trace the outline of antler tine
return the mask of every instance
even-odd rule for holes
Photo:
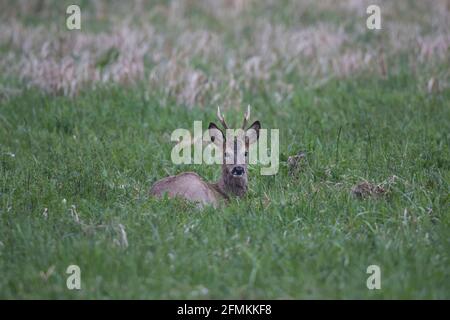
[[[243,130],[245,130],[245,128],[249,119],[250,119],[250,113],[251,109],[250,105],[248,105],[247,110],[244,115],[244,119],[242,127]]]
[[[224,129],[228,129],[228,127],[225,121],[224,117],[221,112],[220,109],[219,105],[217,108],[217,116],[219,120],[224,128]]]

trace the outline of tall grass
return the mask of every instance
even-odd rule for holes
[[[38,1],[3,1],[0,7],[0,283],[0,298],[415,298],[450,298],[449,180],[450,174],[449,8],[446,1],[379,1],[383,16],[381,32],[365,29],[366,1],[178,1],[164,2],[82,1],[82,31],[65,30],[65,1]],[[216,180],[221,170],[215,166],[175,165],[170,161],[170,133],[177,128],[192,128],[193,120],[202,120],[204,124],[214,119],[217,104],[223,105],[228,121],[242,116],[242,106],[251,104],[254,120],[260,120],[264,128],[280,128],[281,169],[276,176],[259,176],[259,165],[250,167],[249,195],[241,199],[233,199],[227,208],[199,210],[188,202],[150,199],[148,189],[158,178],[192,169],[208,180]],[[65,269],[72,263],[81,267],[81,291],[67,290]],[[368,265],[380,265],[382,290],[367,290]]]

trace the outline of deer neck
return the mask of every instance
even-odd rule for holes
[[[217,193],[223,198],[227,200],[229,200],[229,197],[223,184],[220,179],[219,181],[215,183],[211,183],[209,184],[216,193]]]

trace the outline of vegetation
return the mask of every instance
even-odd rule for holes
[[[0,298],[244,298],[435,298],[450,299],[450,233],[449,196],[450,167],[449,12],[445,1],[420,1],[382,2],[383,28],[380,32],[365,29],[365,2],[295,1],[154,2],[123,6],[123,2],[80,2],[84,18],[81,32],[64,30],[65,2],[31,1],[26,3],[4,2],[0,36]],[[172,164],[170,134],[175,128],[193,129],[193,121],[202,119],[204,129],[214,117],[217,104],[222,105],[228,119],[239,122],[247,104],[252,104],[252,120],[260,120],[264,128],[280,128],[280,170],[276,176],[259,176],[259,164],[250,168],[249,194],[243,199],[233,199],[227,208],[198,210],[194,205],[178,200],[156,200],[148,197],[148,190],[158,178],[188,170],[195,171],[208,180],[216,180],[221,171],[218,166]],[[81,290],[66,289],[66,268],[73,263],[81,267]],[[378,265],[381,269],[382,290],[367,290],[367,266]],[[301,151],[305,154],[294,163],[288,159]]]

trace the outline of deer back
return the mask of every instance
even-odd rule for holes
[[[150,194],[157,197],[163,197],[166,193],[170,198],[179,197],[184,198],[190,201],[196,202],[202,205],[210,204],[216,207],[223,196],[216,189],[213,185],[207,183],[197,174],[193,172],[185,172],[178,175],[164,178],[155,183],[150,191]]]

